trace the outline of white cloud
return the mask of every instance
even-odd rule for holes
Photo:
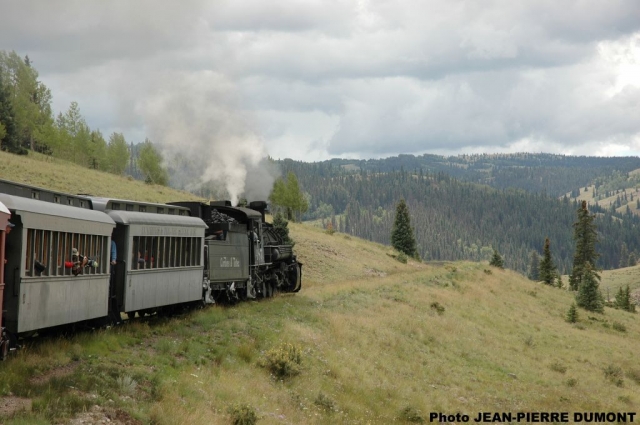
[[[17,2],[1,0],[0,49],[29,54],[44,83],[53,91],[55,112],[63,111],[75,99],[92,128],[100,128],[106,136],[113,131],[123,132],[129,141],[139,142],[146,137],[165,144],[168,137],[204,140],[214,133],[217,147],[229,143],[252,148],[234,163],[252,162],[254,152],[314,161],[332,156],[376,157],[401,153],[534,150],[581,154],[622,154],[638,151],[640,105],[640,1],[626,0],[570,2],[535,1],[365,0],[214,1],[190,0],[185,2],[52,0],[47,2]],[[166,123],[160,118],[170,112]]]

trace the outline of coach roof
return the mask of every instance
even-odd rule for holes
[[[206,224],[198,217],[171,215],[161,214],[157,214],[142,212],[115,210],[110,210],[106,213],[117,223],[127,225],[152,225],[169,226],[190,227],[207,228]]]
[[[53,203],[49,202],[45,202],[29,198],[4,194],[0,194],[0,201],[6,205],[10,210],[14,210],[17,215],[22,215],[22,213],[34,213],[49,216],[53,216],[62,217],[67,219],[87,221],[114,225],[115,224],[111,218],[102,212]]]

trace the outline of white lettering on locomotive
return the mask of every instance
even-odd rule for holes
[[[240,266],[240,260],[236,257],[220,257],[220,267],[223,268],[239,268]]]

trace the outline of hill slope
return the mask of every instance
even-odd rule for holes
[[[580,312],[581,320],[577,326],[566,323],[563,318],[574,297],[569,293],[530,282],[515,273],[468,262],[433,265],[412,263],[404,265],[391,258],[385,247],[340,234],[329,236],[310,226],[292,224],[291,230],[306,273],[302,292],[226,308],[213,307],[168,321],[139,322],[108,330],[40,344],[18,354],[0,368],[3,395],[11,394],[32,400],[31,412],[16,414],[14,423],[63,422],[89,415],[80,413],[85,408],[98,418],[110,417],[114,423],[230,423],[229,408],[239,403],[252,407],[261,419],[259,423],[389,423],[395,420],[415,418],[436,411],[474,415],[481,411],[627,411],[639,403],[640,371],[635,356],[639,349],[637,316],[608,308],[603,316]],[[280,380],[262,364],[272,350],[281,350],[285,342],[298,349],[301,355],[300,374]]]
[[[84,193],[100,196],[152,202],[166,202],[184,200],[195,200],[202,199],[190,193],[156,185],[148,185],[143,182],[120,176],[100,171],[88,169],[72,163],[33,152],[30,152],[28,156],[20,156],[0,151],[0,179],[4,179],[72,194]]]
[[[477,414],[481,411],[514,412],[525,411],[632,411],[640,402],[640,368],[637,364],[640,326],[636,315],[607,308],[603,316],[580,311],[580,323],[572,326],[563,320],[574,295],[526,280],[518,273],[491,268],[484,263],[398,263],[387,247],[343,234],[326,235],[321,229],[293,223],[290,227],[303,268],[303,291],[230,307],[213,307],[169,319],[157,318],[63,339],[55,338],[32,343],[0,366],[0,422],[7,424],[86,423],[141,424],[228,424],[243,411],[233,407],[243,403],[258,414],[260,424],[355,424],[417,421],[432,412]],[[278,369],[268,365],[284,365],[300,373],[277,379]],[[286,353],[300,353],[300,365]],[[24,405],[26,411],[5,408]]]

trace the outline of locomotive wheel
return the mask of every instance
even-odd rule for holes
[[[271,298],[273,295],[273,287],[271,283],[270,282],[266,284],[266,292],[267,290],[266,296],[267,298]]]

